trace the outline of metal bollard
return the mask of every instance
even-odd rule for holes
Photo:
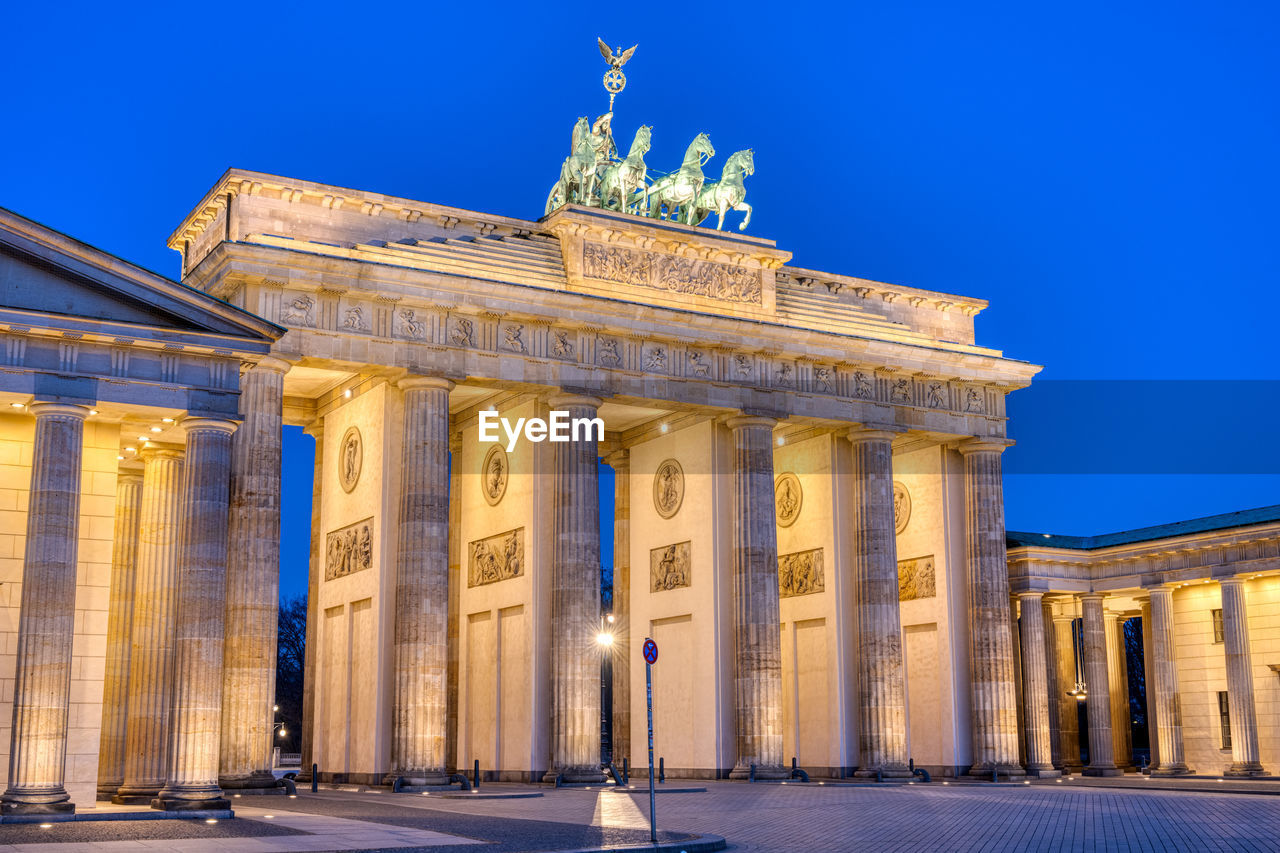
[[[478,791],[480,787],[480,763],[478,759],[475,759],[474,763],[473,778],[473,789]]]
[[[665,778],[664,757],[659,756],[659,760],[658,783],[665,783]]]
[[[756,765],[752,763],[749,768],[749,782],[754,783],[755,781],[755,777]]]
[[[625,757],[623,759],[623,785],[629,784],[629,758]]]
[[[910,772],[914,774],[915,769],[914,764],[914,758],[909,758],[908,764],[908,768]]]
[[[311,793],[318,793],[318,764],[313,763],[311,769]]]
[[[993,783],[998,783],[998,766],[993,766],[992,773],[992,779]]]

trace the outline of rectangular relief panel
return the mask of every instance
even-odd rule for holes
[[[691,561],[690,557],[691,541],[686,541],[650,550],[650,591],[655,592],[691,586]]]
[[[790,597],[824,592],[825,586],[823,549],[819,548],[779,556],[779,593],[781,597]]]
[[[371,568],[372,564],[372,517],[366,519],[328,533],[326,539],[325,581],[329,581]]]
[[[469,565],[468,584],[469,588],[493,583],[521,576],[524,572],[525,554],[525,529],[522,527],[469,543]]]
[[[905,601],[936,597],[935,563],[933,555],[923,557],[898,561],[899,591],[899,601]]]
[[[583,276],[612,283],[684,294],[689,294],[732,302],[761,304],[763,288],[760,270],[705,260],[699,260],[591,242],[583,242]]]

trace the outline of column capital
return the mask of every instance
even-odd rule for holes
[[[604,462],[612,467],[616,468],[620,464],[629,464],[630,458],[630,450],[627,448],[623,448],[611,452],[604,457]]]
[[[35,401],[27,405],[27,411],[37,418],[55,416],[71,417],[84,420],[89,416],[90,408],[86,406],[47,401]]]
[[[865,426],[856,426],[844,431],[845,437],[854,444],[877,441],[891,442],[900,432],[879,427]]]
[[[729,417],[725,422],[728,427],[732,430],[736,430],[749,427],[766,427],[772,430],[780,421],[776,418],[765,416],[749,414],[742,414]]]
[[[557,391],[546,398],[548,405],[555,409],[565,409],[573,407],[597,409],[604,403],[603,398],[595,396],[577,393]]]
[[[138,457],[145,461],[154,458],[173,458],[182,459],[185,455],[186,450],[185,445],[174,443],[147,441],[138,452]]]
[[[960,442],[957,449],[964,456],[982,452],[1001,453],[1007,448],[1014,444],[1013,440],[992,437],[990,438],[971,438]]]
[[[228,434],[234,433],[239,425],[236,421],[221,419],[197,417],[195,418],[187,418],[181,421],[180,426],[188,436],[195,431],[222,432]]]
[[[270,356],[265,356],[251,365],[250,369],[259,369],[284,374],[288,372],[292,366],[288,361]]]
[[[1099,592],[1090,591],[1090,592],[1081,593],[1077,596],[1081,602],[1090,601],[1098,601],[1100,603],[1106,599],[1106,594]]]
[[[1233,586],[1243,585],[1248,579],[1247,577],[1239,575],[1232,575],[1234,576],[1224,577],[1216,580],[1222,586],[1232,585]]]
[[[318,441],[322,438],[324,431],[324,417],[318,416],[303,428],[304,433],[311,436]]]
[[[443,389],[450,392],[455,386],[454,382],[443,377],[437,376],[419,375],[415,374],[404,377],[397,381],[396,385],[401,391]]]
[[[1045,593],[1042,591],[1022,591],[1014,593],[1014,597],[1018,599],[1029,599],[1043,601]]]

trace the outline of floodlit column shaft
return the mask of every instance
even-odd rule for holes
[[[1111,702],[1103,608],[1103,596],[1099,594],[1081,595],[1087,711],[1090,762],[1085,771],[1085,775],[1120,775],[1114,761],[1111,725]]]
[[[784,778],[790,774],[783,766],[781,655],[781,642],[773,462],[773,430],[775,419],[747,416],[730,419],[734,449],[734,543],[735,683],[737,759],[730,778],[747,778],[755,764],[757,778]]]
[[[1150,596],[1152,623],[1152,669],[1147,675],[1149,690],[1149,710],[1154,709],[1157,723],[1159,766],[1152,772],[1156,775],[1177,775],[1191,772],[1185,763],[1183,746],[1181,708],[1175,652],[1175,640],[1172,597],[1172,589],[1160,587],[1151,590]]]
[[[224,788],[275,787],[272,769],[276,664],[278,638],[283,377],[290,365],[268,357],[242,377],[240,405],[243,422],[232,438],[232,451],[229,541],[235,543],[228,556],[226,599],[226,634],[220,766],[220,783]]]
[[[1147,707],[1146,719],[1150,754],[1149,765],[1152,770],[1159,766],[1159,739],[1154,700],[1152,676],[1154,665],[1152,630],[1152,614],[1150,597],[1140,600],[1142,627],[1143,649],[1143,668],[1146,685]]]
[[[1002,444],[976,441],[961,447],[964,460],[965,506],[973,740],[973,775],[990,776],[993,769],[1014,776],[1025,774],[1018,760],[1017,708],[1006,554],[1001,469]]]
[[[168,780],[152,807],[168,809],[227,808],[218,783],[222,706],[231,443],[235,422],[200,418],[185,420],[182,425],[187,437],[187,456],[181,503],[181,536],[172,691],[172,728]]]
[[[1068,692],[1074,690],[1080,678],[1077,668],[1077,656],[1074,633],[1074,616],[1068,613],[1053,618],[1053,631],[1055,638],[1055,656],[1057,676],[1057,688],[1056,699],[1059,707],[1060,741],[1064,771],[1070,772],[1082,768],[1079,735],[1078,700]]]
[[[1043,604],[1043,595],[1039,593],[1024,593],[1019,596],[1021,617],[1020,635],[1022,654],[1027,763],[1028,773],[1041,776],[1057,775],[1052,759],[1052,734],[1050,722],[1050,696],[1048,686],[1048,666],[1045,658],[1046,646]]]
[[[1232,762],[1227,774],[1248,776],[1267,775],[1261,765],[1249,636],[1245,581],[1240,578],[1229,578],[1221,581],[1222,608],[1232,749]]]
[[[401,493],[396,571],[395,668],[392,743],[392,770],[388,778],[401,777],[414,785],[445,784],[447,672],[449,462],[449,392],[454,383],[441,378],[416,376],[399,381],[404,395],[404,431],[401,458]]]
[[[36,417],[15,667],[8,786],[0,803],[0,813],[74,811],[64,786],[74,627],[83,425],[89,411],[85,407],[50,403],[33,403],[28,409]]]
[[[613,579],[614,649],[612,653],[613,673],[613,754],[615,764],[621,764],[621,757],[632,757],[630,731],[631,690],[630,677],[631,634],[630,613],[630,490],[631,468],[629,450],[621,450],[610,455],[606,460],[615,472],[614,560]]]
[[[323,477],[324,435],[323,419],[319,418],[304,430],[315,439],[311,513],[310,542],[304,671],[304,684],[300,751],[302,766],[297,780],[307,782],[311,781],[311,767],[315,762],[316,664],[319,653],[318,644],[318,617],[317,612],[321,571],[320,528],[321,496]]]
[[[596,437],[589,431],[585,439],[554,444],[552,496],[554,511],[551,606],[552,687],[551,740],[551,767],[545,777],[552,782],[559,773],[569,782],[603,782],[600,758],[600,650],[596,642],[601,613],[600,602],[598,451]],[[594,418],[601,401],[595,397],[572,396],[550,399],[552,409],[567,411],[570,418]]]
[[[121,803],[146,804],[159,792],[167,777],[171,692],[180,533],[179,529],[185,452],[182,446],[148,444],[139,454],[145,463],[138,536],[138,554],[132,620],[124,770],[124,780],[113,801]]]
[[[113,796],[123,783],[126,736],[132,620],[137,564],[139,520],[143,486],[142,470],[122,470],[118,472],[113,540],[112,570],[109,594],[109,609],[98,774],[98,790],[100,795]]]
[[[450,439],[450,472],[448,526],[449,530],[448,549],[447,648],[447,665],[445,765],[447,770],[458,770],[457,748],[459,689],[460,629],[459,613],[462,581],[461,510],[461,482],[462,434],[454,431]]]
[[[1130,713],[1128,693],[1125,636],[1125,621],[1120,613],[1104,613],[1106,651],[1107,649],[1113,752],[1113,760],[1120,769],[1131,767]]]
[[[892,432],[866,430],[851,432],[851,512],[853,576],[857,615],[859,675],[859,776],[911,776],[907,763],[907,718],[893,499]]]
[[[1042,598],[1042,627],[1044,646],[1048,713],[1049,717],[1051,760],[1054,768],[1062,771],[1064,767],[1062,752],[1060,712],[1060,702],[1059,697],[1064,689],[1058,682],[1058,673],[1056,657],[1056,634],[1054,628],[1053,604]]]

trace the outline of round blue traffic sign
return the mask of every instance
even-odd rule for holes
[[[658,657],[658,648],[656,642],[650,638],[646,638],[642,649],[644,658],[649,665],[655,664]]]

